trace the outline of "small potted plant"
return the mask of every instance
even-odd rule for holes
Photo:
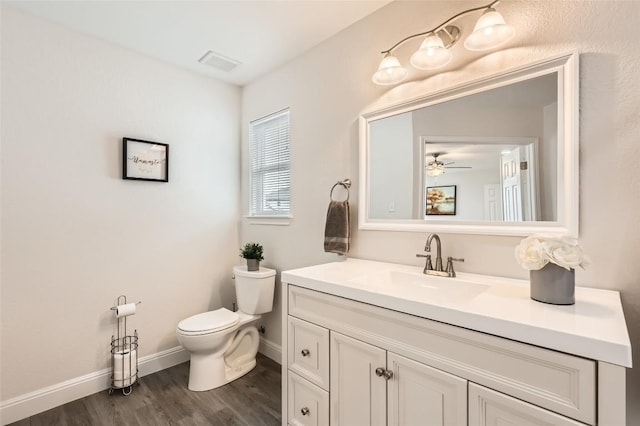
[[[259,271],[259,264],[263,259],[263,248],[262,244],[250,242],[245,244],[243,248],[240,251],[240,256],[247,260],[247,271]]]

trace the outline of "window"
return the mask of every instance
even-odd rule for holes
[[[290,216],[290,133],[289,110],[287,109],[251,122],[249,138],[250,150],[250,216]]]

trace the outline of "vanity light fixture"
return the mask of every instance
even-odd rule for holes
[[[450,62],[452,58],[451,47],[459,40],[461,32],[460,28],[454,25],[449,25],[456,20],[473,12],[485,10],[477,22],[472,33],[466,38],[464,45],[468,50],[477,51],[489,50],[500,46],[509,41],[515,35],[515,29],[506,23],[502,15],[493,8],[501,0],[495,0],[487,5],[462,11],[431,30],[411,35],[401,40],[390,48],[381,52],[384,56],[377,70],[372,79],[375,84],[382,85],[391,85],[396,84],[404,80],[408,74],[407,70],[401,65],[397,57],[392,54],[393,50],[408,41],[417,37],[426,36],[419,48],[411,57],[410,62],[415,68],[426,70],[441,68]]]

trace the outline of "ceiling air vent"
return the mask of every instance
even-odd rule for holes
[[[232,70],[242,62],[240,62],[210,50],[203,55],[199,60],[200,63],[228,72]]]

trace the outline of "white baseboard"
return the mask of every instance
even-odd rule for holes
[[[261,337],[260,340],[259,352],[271,359],[279,364],[282,364],[282,351],[281,346],[269,340],[265,339]]]
[[[5,425],[89,395],[108,389],[110,385],[111,369],[106,369],[69,380],[0,402],[0,424]],[[189,360],[189,353],[180,346],[139,358],[138,365],[140,377],[171,367]]]
[[[190,353],[181,346],[179,346],[154,354],[140,358],[139,361],[139,371],[141,377],[166,369],[185,362],[189,361],[190,357]]]

